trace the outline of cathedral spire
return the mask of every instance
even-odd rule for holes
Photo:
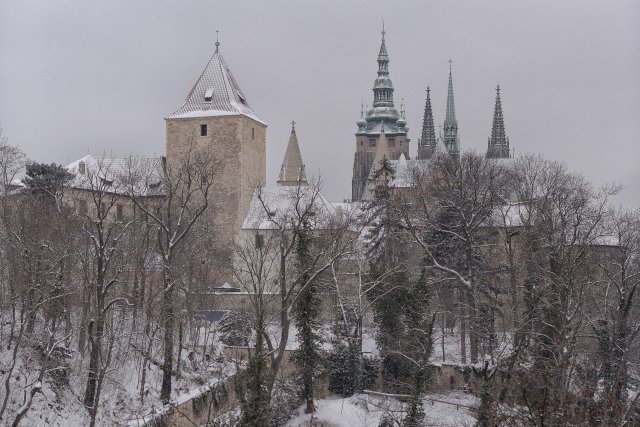
[[[499,84],[496,88],[496,95],[493,120],[491,135],[488,140],[487,158],[509,158],[510,155],[509,140],[506,135],[500,93]]]
[[[428,159],[432,157],[436,148],[436,139],[430,94],[430,88],[427,86],[427,95],[425,105],[421,138],[419,142],[418,151],[418,159]]]
[[[458,155],[460,150],[458,131],[458,125],[455,110],[454,95],[452,77],[452,60],[449,60],[449,76],[447,100],[446,111],[444,125],[444,144],[451,155]]]
[[[307,180],[305,170],[305,166],[303,162],[299,146],[295,129],[295,121],[291,122],[292,127],[290,137],[277,182],[278,185],[283,186],[288,186],[307,185]]]

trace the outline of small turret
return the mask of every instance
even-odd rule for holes
[[[303,162],[299,146],[295,129],[295,121],[291,121],[292,126],[291,133],[277,182],[278,185],[283,186],[288,186],[307,185],[307,180],[305,170],[305,166]]]

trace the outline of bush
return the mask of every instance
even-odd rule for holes
[[[378,359],[363,357],[355,345],[346,345],[342,342],[334,343],[333,350],[327,355],[327,370],[329,374],[329,391],[340,394],[344,397],[348,397],[356,393],[374,386],[379,373],[378,363]]]

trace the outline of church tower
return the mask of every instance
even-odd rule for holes
[[[427,86],[427,95],[425,105],[421,138],[418,143],[418,159],[426,160],[431,158],[434,154],[436,149],[436,139],[433,116],[430,95],[430,88]]]
[[[307,185],[307,180],[305,170],[305,166],[303,162],[299,146],[295,129],[295,121],[293,121],[289,140],[277,182],[278,185],[283,186],[290,186]]]
[[[208,149],[221,164],[214,179],[215,184],[210,195],[209,206],[210,216],[207,220],[207,228],[221,248],[232,248],[233,239],[238,231],[247,212],[255,186],[266,184],[266,124],[254,112],[220,52],[220,43],[216,41],[215,52],[188,94],[183,104],[166,118],[166,148],[167,164],[170,165],[179,160],[191,147]]]
[[[456,117],[453,88],[452,77],[451,61],[450,59],[448,90],[444,128],[443,143],[449,153],[454,156],[459,156],[460,150],[460,141],[458,133],[458,125]]]
[[[393,98],[394,89],[389,74],[389,60],[385,40],[385,32],[383,27],[381,44],[377,61],[378,65],[377,77],[374,83],[373,92],[374,97],[373,107],[365,112],[363,107],[360,119],[357,123],[358,129],[356,133],[356,151],[354,157],[352,185],[352,201],[359,201],[366,197],[369,176],[376,152],[377,145],[381,143],[381,138],[386,138],[384,142],[387,146],[390,160],[397,160],[402,153],[409,159],[409,138],[407,137],[408,129],[403,106],[400,112],[395,108]]]
[[[509,140],[506,135],[500,95],[500,88],[498,84],[496,88],[496,96],[492,128],[491,135],[488,140],[487,158],[499,159],[508,158],[510,157],[510,151]]]

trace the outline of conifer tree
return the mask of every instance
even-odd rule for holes
[[[309,224],[305,222],[300,229],[296,230],[297,235],[296,260],[300,276],[300,282],[303,286],[298,295],[294,308],[295,322],[297,329],[297,335],[300,346],[294,357],[301,373],[302,396],[306,403],[305,413],[315,413],[314,394],[314,379],[317,369],[320,356],[319,353],[320,337],[317,331],[320,326],[319,317],[321,306],[321,302],[318,296],[316,281],[311,280],[310,268],[312,263],[311,258],[312,234]]]

